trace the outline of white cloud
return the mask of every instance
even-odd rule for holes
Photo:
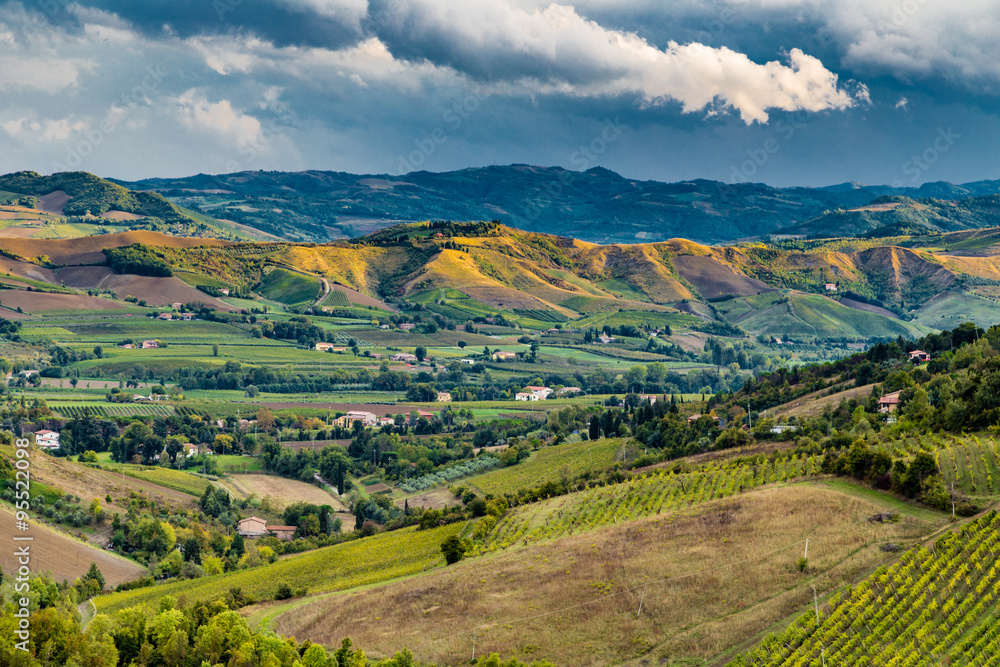
[[[202,131],[228,143],[243,145],[254,139],[261,131],[261,124],[257,119],[234,109],[230,101],[224,99],[217,102],[210,102],[202,90],[192,89],[185,92],[176,99],[176,116],[180,122],[190,128]]]
[[[94,69],[95,65],[91,60],[71,58],[60,58],[56,56],[20,56],[0,53],[3,65],[0,69],[0,90],[33,89],[40,90],[50,93],[58,93],[78,84],[81,73]]]
[[[894,106],[895,109],[901,109],[906,110],[908,106],[909,101],[907,97],[903,96],[899,98],[899,99]]]
[[[379,27],[379,35],[397,59],[426,60],[483,78],[503,82],[509,91],[559,93],[571,96],[635,95],[651,106],[674,100],[680,102],[685,111],[735,109],[746,123],[767,121],[767,109],[804,110],[844,109],[856,103],[854,98],[838,86],[838,78],[817,59],[793,48],[788,54],[788,65],[776,61],[760,64],[733,50],[694,43],[681,45],[671,41],[663,51],[633,33],[608,29],[579,15],[572,6],[553,4],[543,8],[526,9],[494,0],[469,0],[459,5],[446,6],[432,0],[393,1],[381,10],[386,22]]]
[[[0,123],[0,126],[14,139],[48,142],[63,141],[69,138],[75,133],[86,127],[86,121],[72,118],[35,120],[24,117]]]

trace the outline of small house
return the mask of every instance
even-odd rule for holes
[[[836,284],[832,283],[826,283],[825,286],[825,290],[829,292],[836,292],[837,288]]]
[[[603,344],[609,344],[615,341],[615,338],[603,333],[598,337],[598,341]]]
[[[532,392],[525,391],[516,393],[515,400],[528,402],[529,401],[535,401],[539,400],[538,396]]]
[[[914,350],[909,353],[909,358],[912,363],[918,364],[930,361],[930,356],[927,352],[920,350]]]
[[[164,313],[160,313],[157,317],[158,320],[167,321],[172,320],[173,318],[172,314],[168,312],[162,312]]]
[[[141,345],[142,349],[160,348],[159,347],[158,341],[154,340],[144,340]]]
[[[502,351],[498,350],[493,353],[492,357],[494,361],[499,361],[512,360],[517,358],[516,353],[511,351]]]
[[[561,396],[572,394],[577,394],[582,393],[582,389],[578,387],[574,386],[564,387],[556,393]]]
[[[437,395],[436,402],[452,402],[452,395],[448,392],[438,392]]]
[[[400,323],[398,326],[400,330],[405,331],[412,331],[415,327],[416,325],[412,323]]]
[[[239,521],[237,527],[237,532],[244,537],[254,538],[266,535],[268,531],[266,523],[266,520],[252,515]]]
[[[528,386],[524,389],[538,396],[535,400],[543,400],[549,396],[552,392],[552,389],[542,386]]]
[[[35,432],[35,443],[38,447],[46,449],[59,449],[60,445],[59,438],[61,434],[47,429],[43,429]]]
[[[417,357],[413,354],[401,352],[391,355],[389,360],[393,361],[409,363],[413,363],[417,361]]]
[[[898,409],[900,401],[900,392],[896,391],[881,397],[878,402],[878,409],[881,414],[887,414],[895,412]]]

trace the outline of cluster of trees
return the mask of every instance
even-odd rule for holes
[[[165,277],[173,276],[173,272],[167,262],[151,248],[142,244],[137,243],[124,247],[103,249],[107,265],[117,273],[127,273],[146,276]]]

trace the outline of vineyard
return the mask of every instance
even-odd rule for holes
[[[732,495],[767,484],[783,482],[820,473],[821,456],[778,458],[753,463],[744,462],[707,465],[696,472],[676,474],[672,471],[655,471],[618,484],[600,486],[520,507],[509,513],[493,526],[487,518],[477,526],[477,536],[483,539],[477,549],[484,553],[580,533],[613,523],[656,515]]]
[[[927,434],[917,437],[909,437],[889,443],[882,447],[896,458],[906,458],[922,452],[934,455],[949,490],[954,483],[954,489],[972,497],[989,498],[1000,496],[1000,453],[997,442],[992,436],[980,435],[966,435],[960,436]]]
[[[322,302],[322,306],[349,308],[351,305],[346,293],[335,289],[334,288]]]
[[[612,464],[616,455],[622,448],[622,440],[606,439],[597,441],[586,441],[546,447],[532,454],[530,458],[517,465],[495,470],[469,480],[470,484],[483,492],[497,495],[536,486],[549,480],[556,480],[564,476],[572,479],[586,472],[608,469]]]
[[[411,480],[407,480],[400,484],[400,489],[407,493],[414,493],[435,487],[459,478],[477,474],[501,465],[499,460],[491,456],[481,456],[474,459],[462,462],[435,472]]]
[[[112,417],[132,417],[141,416],[164,417],[176,414],[174,406],[162,404],[140,404],[128,403],[124,404],[106,403],[78,403],[61,405],[56,403],[49,406],[65,418],[75,419],[83,416],[86,410],[93,416]]]
[[[755,649],[729,663],[729,667],[841,665],[914,667],[935,665],[970,666],[1000,665],[1000,626],[995,602],[1000,593],[1000,538],[1000,516],[994,510],[984,517],[938,539],[930,548],[920,547],[907,552],[893,565],[880,568],[855,588],[835,594],[826,604],[806,613],[784,631],[766,636]]]
[[[126,476],[147,481],[180,492],[195,496],[200,497],[211,483],[207,478],[202,477],[185,472],[168,468],[146,466],[126,465],[111,463],[100,464],[101,469],[113,472],[121,473],[123,468]]]
[[[235,587],[260,600],[273,598],[279,584],[286,583],[294,589],[306,588],[310,594],[334,591],[375,584],[392,579],[418,573],[433,567],[441,560],[440,544],[448,537],[459,533],[464,524],[459,523],[427,530],[406,529],[382,533],[372,537],[320,549],[278,561],[270,566],[160,585],[152,587],[97,597],[94,601],[99,612],[107,613],[133,606],[144,606],[153,610],[164,595],[183,596],[190,600],[212,600]]]

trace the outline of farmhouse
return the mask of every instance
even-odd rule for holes
[[[603,344],[609,344],[615,341],[615,338],[603,333],[598,337],[598,341]]]
[[[416,325],[412,323],[401,323],[398,325],[400,330],[407,331],[412,331],[415,327]]]
[[[392,417],[386,416],[377,418],[377,424],[379,427],[390,426],[395,426],[395,421]]]
[[[476,362],[472,359],[464,358],[460,360],[461,362],[462,363],[470,365],[474,365],[475,363]]]
[[[541,400],[546,398],[554,391],[548,387],[542,386],[526,386],[525,390],[530,392],[533,394],[538,395],[539,398],[535,400]]]
[[[185,457],[189,458],[198,454],[198,447],[192,443],[188,442],[182,444],[183,452]]]
[[[911,362],[917,364],[925,362],[930,361],[930,356],[927,352],[920,350],[914,350],[909,353],[909,358]]]
[[[141,345],[142,349],[159,348],[159,343],[155,340],[144,340]]]
[[[162,320],[167,321],[174,319],[173,318],[172,314],[168,312],[163,312],[165,313],[160,313],[157,317],[158,320]]]
[[[30,378],[34,375],[39,375],[40,372],[37,370],[23,370],[18,373],[18,375],[26,378]]]
[[[416,362],[418,360],[414,354],[400,352],[390,356],[390,360],[394,361],[410,363]]]
[[[266,524],[266,520],[252,515],[239,521],[237,528],[238,532],[241,536],[253,538],[262,536],[266,534],[268,530]]]
[[[285,541],[290,541],[293,539],[296,528],[295,526],[267,526],[267,532],[272,534],[280,540]]]
[[[836,284],[832,283],[826,283],[825,286],[826,291],[832,292],[836,292],[837,288]]]
[[[452,402],[452,395],[448,392],[438,392],[437,395],[436,402]]]
[[[882,396],[878,402],[878,409],[881,414],[887,414],[895,412],[898,409],[900,400],[900,392],[898,391]]]
[[[194,317],[193,313],[188,312],[186,313],[182,313],[180,318],[184,321],[192,321]]]
[[[518,392],[515,396],[515,400],[520,401],[535,401],[539,400],[538,395],[532,392]]]
[[[335,347],[332,343],[324,342],[317,342],[314,349],[318,351],[324,352],[335,351],[343,351],[346,349],[342,347]]]
[[[492,357],[494,361],[498,361],[511,360],[516,359],[517,356],[515,352],[509,351],[500,351],[498,350],[493,353]]]
[[[359,421],[366,425],[375,425],[378,419],[374,413],[363,411],[349,411],[347,414],[335,420],[335,424],[343,428],[351,427],[354,423]]]
[[[60,445],[59,438],[61,434],[47,429],[43,429],[35,432],[35,442],[38,447],[49,449],[59,449]]]
[[[650,405],[654,405],[657,401],[659,397],[655,395],[639,395],[640,401],[649,401]]]
[[[564,387],[560,389],[557,393],[559,395],[578,394],[582,392],[581,388],[574,386]]]

